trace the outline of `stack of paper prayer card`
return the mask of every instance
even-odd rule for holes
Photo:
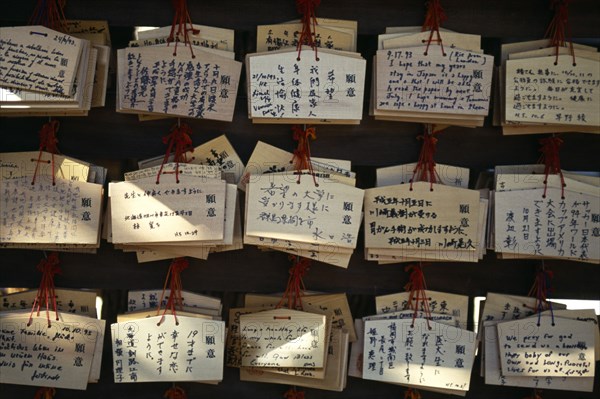
[[[355,174],[349,170],[351,166],[349,161],[318,158],[311,158],[313,173],[306,171],[294,171],[293,154],[259,141],[247,164],[240,185],[246,192],[244,243],[289,253],[340,267],[347,267],[356,244],[362,217],[363,190],[355,188]]]
[[[68,156],[53,154],[43,151],[0,153],[0,181],[2,193],[0,203],[0,246],[4,248],[21,248],[60,251],[70,251],[94,253],[99,246],[100,238],[101,214],[103,198],[103,187],[106,177],[106,169]]]
[[[169,42],[171,26],[137,32],[137,39],[130,42],[128,47],[117,51],[118,82],[117,87],[117,112],[139,114],[141,120],[156,119],[166,117],[183,117],[227,121],[232,122],[241,70],[241,62],[234,61],[234,30],[192,24],[194,30],[187,34],[187,43],[182,34],[173,36],[173,41]],[[185,30],[190,31],[186,25]]]
[[[409,292],[405,292],[376,297],[376,315],[368,316],[354,322],[358,339],[352,346],[348,372],[349,376],[390,383],[421,390],[460,396],[465,396],[469,388],[471,372],[474,363],[475,351],[477,345],[475,333],[467,330],[468,296],[425,290],[425,301],[415,297]]]
[[[544,133],[578,132],[587,133],[600,133],[600,117],[598,111],[600,107],[600,93],[597,88],[600,77],[600,54],[596,47],[573,43],[562,46],[552,46],[549,39],[503,44],[501,50],[501,65],[498,72],[498,85],[494,123],[501,126],[504,135]]]
[[[416,179],[415,173],[416,163],[400,165],[377,169],[377,187],[365,190],[365,256],[367,260],[377,261],[382,264],[417,261],[476,262],[484,256],[486,249],[485,243],[488,201],[485,197],[488,193],[468,189],[469,177],[469,169],[441,164],[436,165],[436,183],[417,181],[411,183],[411,179]]]
[[[366,62],[356,50],[357,22],[344,20],[316,18],[314,27],[316,31],[311,33],[312,46],[307,46],[302,38],[303,24],[299,21],[270,25],[257,26],[257,53],[246,55],[246,65],[248,88],[248,117],[255,123],[263,123],[358,124],[362,118]]]
[[[441,45],[435,34],[435,40],[429,41],[433,32],[421,31],[421,27],[388,27],[385,34],[379,35],[378,50],[373,62],[373,77],[370,113],[375,119],[473,127],[483,126],[484,120],[488,113],[492,88],[494,56],[483,54],[481,47],[481,39],[479,35],[457,33],[443,29],[439,30]]]
[[[545,165],[509,165],[496,167],[494,181],[495,191],[490,192],[493,209],[488,240],[502,259],[565,259],[598,264],[600,260],[600,219],[598,211],[600,207],[600,178],[595,174],[584,174],[564,171],[560,174],[545,174]]]
[[[107,21],[74,21],[65,22],[66,34],[41,26],[0,27],[0,116],[86,116],[91,107],[104,107],[108,76],[108,69],[110,57],[110,37]]]
[[[482,345],[481,372],[486,384],[495,385],[573,391],[592,392],[594,387],[595,363],[600,355],[599,344],[598,320],[594,310],[567,310],[564,305],[552,303],[552,309],[535,315],[537,298],[492,293],[488,293],[481,315],[479,325],[479,334]]]
[[[219,299],[184,291],[180,292],[183,309],[176,312],[165,311],[167,304],[170,300],[171,290],[155,290],[130,291],[128,297],[128,312],[117,316],[117,322],[111,325],[112,354],[114,381],[118,383],[169,381],[184,381],[217,384],[223,379],[223,370],[225,339],[225,324],[221,319],[222,304]]]
[[[236,185],[227,183],[222,177],[221,166],[173,162],[126,173],[124,182],[109,182],[109,207],[110,221],[106,234],[107,239],[120,249],[137,252],[139,261],[149,261],[187,256],[206,260],[211,250],[241,249],[241,230]],[[234,243],[234,236],[237,229],[237,238]]]
[[[244,165],[233,147],[225,135],[222,135],[196,147],[184,154],[188,164],[203,165],[219,169],[223,179],[227,182],[231,201],[235,198],[233,227],[231,244],[207,244],[207,249],[198,250],[198,248],[178,248],[174,246],[157,248],[152,248],[148,246],[136,248],[120,245],[119,248],[126,252],[136,251],[137,259],[139,263],[168,259],[179,256],[186,256],[206,259],[209,253],[243,249],[242,230],[242,219],[238,194],[235,185],[240,181],[244,169]],[[159,167],[164,159],[164,155],[138,161],[139,170],[155,167]],[[112,243],[112,237],[107,228],[103,230],[104,238]],[[173,174],[163,170],[163,174]],[[105,216],[110,220],[110,212]],[[229,237],[229,230],[224,234]],[[173,155],[168,160],[173,161]],[[226,209],[228,209],[229,203],[226,203]],[[226,222],[226,227],[230,225]]]
[[[246,294],[245,308],[231,308],[230,312],[226,362],[227,366],[240,368],[240,380],[250,381],[290,385],[342,392],[346,384],[348,349],[349,342],[357,339],[347,299],[345,294],[319,294],[307,293],[301,297],[302,311],[276,307],[282,302],[282,295],[266,295]]]
[[[0,359],[0,383],[83,390],[87,389],[87,383],[99,382],[104,341],[105,321],[97,319],[96,308],[96,292],[90,291],[57,288],[52,290],[53,298],[36,298],[40,293],[38,289],[18,292],[0,297],[2,304],[0,310]],[[56,313],[51,304],[56,304]]]

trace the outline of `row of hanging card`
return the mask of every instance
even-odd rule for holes
[[[146,167],[140,170],[126,173],[124,182],[109,183],[110,208],[107,217],[110,221],[106,234],[108,240],[124,251],[136,252],[140,262],[167,259],[180,256],[188,256],[200,259],[207,259],[209,253],[241,249],[241,218],[236,183],[240,176],[243,165],[225,135],[197,147],[198,152],[192,147],[191,130],[187,124],[178,122],[163,140],[168,146],[166,153],[158,164],[156,158],[140,162]],[[227,182],[224,177],[228,178],[232,183]]]
[[[137,32],[137,38],[129,43],[129,47],[117,51],[117,112],[137,114],[141,120],[155,119],[167,116],[184,117],[225,121],[232,122],[241,70],[241,63],[234,60],[234,34],[233,30],[196,25],[192,24],[186,0],[178,0],[173,2],[175,13],[172,26]]]
[[[365,190],[365,258],[382,264],[417,261],[447,261],[476,262],[482,258],[486,250],[486,235],[488,199],[486,191],[468,190],[469,174],[468,169],[445,165],[437,165],[434,160],[439,131],[435,131],[433,125],[426,125],[424,133],[418,137],[423,141],[419,162],[377,169],[377,187]]]
[[[492,90],[493,56],[483,54],[480,35],[458,33],[443,29],[441,25],[447,18],[439,0],[428,0],[427,5],[427,13],[422,27],[388,27],[385,34],[379,36],[377,53],[373,62],[373,78],[370,113],[377,119],[384,120],[425,123],[471,127],[483,126],[484,120],[488,113]]]
[[[86,116],[91,107],[104,107],[108,78],[110,55],[110,37],[107,21],[94,21],[66,20],[63,9],[65,2],[56,0],[48,1],[39,0],[32,16],[29,22],[30,26],[8,27],[0,28],[0,72],[0,116]]]
[[[349,340],[355,341],[356,337],[352,324],[352,318],[346,296],[342,294],[316,294],[307,292],[304,287],[303,279],[310,267],[310,259],[291,256],[292,264],[286,290],[283,294],[266,295],[246,294],[244,308],[230,308],[229,329],[226,353],[226,364],[230,367],[240,368],[240,378],[244,381],[250,381],[292,385],[326,390],[341,391],[345,388]]]
[[[503,259],[564,259],[598,264],[600,260],[600,218],[598,212],[600,208],[600,179],[596,171],[591,173],[566,171],[561,168],[559,151],[563,145],[563,138],[553,136],[540,139],[542,156],[539,164],[527,165],[508,165],[496,166],[494,173],[493,189],[490,193],[490,199],[492,203],[488,233],[489,246]]]
[[[220,299],[189,292],[183,290],[181,275],[190,264],[185,257],[172,260],[168,270],[163,290],[130,291],[128,295],[128,313],[117,315],[117,322],[111,325],[112,356],[114,381],[118,383],[127,383],[161,381],[177,382],[182,381],[218,384],[223,378],[223,371],[225,340],[225,324],[221,319],[222,305]]]
[[[42,273],[42,279],[38,290],[19,292],[1,297],[2,305],[0,312],[0,339],[3,344],[0,348],[0,383],[7,383],[43,387],[39,390],[59,388],[85,390],[88,383],[99,382],[104,341],[105,321],[96,317],[96,292],[55,288],[54,277],[61,272],[58,254],[54,251],[41,261],[36,268]]]
[[[100,244],[101,216],[103,200],[103,187],[107,174],[107,169],[74,158],[59,154],[56,134],[60,124],[57,120],[49,120],[40,131],[40,146],[38,151],[7,153],[0,153],[0,181],[2,196],[0,212],[0,246],[4,248],[18,248],[91,253],[95,253]]]
[[[317,18],[315,12],[321,0],[296,0],[297,10],[302,16],[301,20],[281,24],[257,26],[257,52],[246,56],[248,116],[255,123],[359,124],[362,116],[365,80],[366,62],[356,50],[357,30],[357,21]]]
[[[468,296],[427,290],[423,271],[424,265],[411,264],[404,269],[410,273],[405,292],[376,297],[376,314],[354,321],[358,339],[352,346],[348,371],[349,376],[401,385],[408,388],[411,394],[415,388],[452,395],[465,396],[469,388],[471,371],[474,363],[477,341],[474,333],[467,330]]]
[[[600,353],[600,340],[597,315],[593,309],[569,310],[563,305],[550,300],[552,272],[546,269],[543,263],[538,270],[529,296],[520,296],[497,293],[488,293],[479,316],[479,339],[481,343],[481,376],[485,378],[485,384],[557,390],[592,392],[594,386],[595,364]]]
[[[503,134],[565,133],[569,132],[600,133],[600,118],[597,111],[600,106],[600,95],[598,89],[600,74],[600,54],[595,46],[573,43],[568,17],[569,0],[550,0],[550,5],[554,12],[554,16],[546,31],[545,38],[538,40],[503,44],[501,50],[501,61],[497,75],[497,86],[494,111],[494,124],[502,127]]]

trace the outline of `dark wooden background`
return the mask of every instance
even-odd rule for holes
[[[88,117],[60,118],[59,147],[62,153],[109,167],[109,179],[120,179],[125,171],[135,169],[136,160],[164,153],[163,138],[173,121],[138,122],[135,116],[115,113],[114,84],[107,96],[107,107],[92,110]],[[359,178],[358,187],[366,188],[374,186],[375,168],[416,161],[420,145],[415,138],[422,128],[416,124],[376,121],[365,114],[361,126],[320,126],[312,150],[314,156],[350,159]],[[115,321],[117,313],[125,311],[127,290],[161,287],[169,262],[165,261],[137,265],[134,254],[123,254],[104,242],[96,255],[61,254],[62,275],[56,277],[56,284],[61,287],[98,289],[104,300],[103,317],[110,323]],[[221,297],[226,309],[241,305],[244,292],[272,292],[284,289],[289,264],[284,253],[261,253],[252,246],[241,251],[211,255],[208,261],[192,260],[190,268],[184,272],[184,288]],[[443,2],[449,19],[444,27],[461,32],[483,35],[485,52],[498,56],[501,43],[542,37],[552,16],[548,0],[455,0]],[[504,137],[498,128],[492,127],[489,118],[482,129],[450,128],[440,136],[436,161],[470,168],[472,185],[479,172],[501,164],[535,163],[538,158],[538,135]],[[304,282],[309,289],[330,292],[347,292],[355,318],[374,313],[374,296],[401,291],[407,279],[403,264],[380,266],[363,260],[363,247],[359,246],[347,270],[319,263],[314,263]],[[425,271],[429,288],[476,297],[489,291],[526,295],[534,276],[535,261],[498,261],[492,251],[478,264],[441,263],[428,266]],[[298,17],[293,0],[223,0],[211,2],[189,0],[189,8],[194,23],[230,28],[236,31],[236,58],[241,61],[246,53],[255,51],[256,25],[281,22]],[[323,0],[317,16],[359,20],[358,50],[370,61],[377,47],[376,37],[387,26],[421,25],[425,9],[423,0]],[[114,48],[125,47],[134,26],[163,26],[171,23],[171,2],[166,0],[69,0],[65,13],[69,19],[103,19],[109,21]],[[244,162],[248,159],[258,139],[288,150],[294,148],[289,125],[253,125],[247,118],[245,91],[241,88],[233,123],[190,120],[196,146],[225,132]],[[600,300],[600,268],[596,265],[562,261],[549,261],[545,263],[554,271],[554,297]],[[86,392],[59,390],[55,398],[161,398],[169,383],[117,384],[112,383],[110,342],[106,340],[101,383],[90,384]],[[226,368],[223,382],[218,386],[183,383],[189,397],[281,398],[287,386],[240,382],[237,370]],[[42,256],[40,251],[0,250],[0,287],[37,287],[40,277],[34,268]],[[38,146],[38,131],[47,118],[0,118],[0,152],[35,150]],[[593,135],[567,134],[561,157],[563,167],[568,170],[598,170],[599,138]],[[576,0],[570,4],[570,20],[574,39],[597,46],[600,42],[600,2],[596,0]],[[349,378],[346,391],[339,393],[307,389],[307,398],[403,398],[403,387]],[[522,398],[531,392],[527,389],[485,385],[476,365],[467,398]],[[2,0],[0,24],[6,26],[26,24],[36,1],[12,1]],[[0,396],[4,398],[33,398],[35,388],[0,384]],[[598,393],[599,382],[596,376],[596,391],[592,394],[552,391],[543,391],[543,398],[594,398]],[[423,398],[441,398],[447,396],[423,392]]]

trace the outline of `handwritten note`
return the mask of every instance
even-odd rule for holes
[[[296,47],[302,31],[302,23],[283,23],[285,24],[267,25],[259,25],[257,28],[257,52],[263,52],[277,50],[288,47]],[[350,33],[332,29],[319,24],[315,28],[315,35],[314,40],[317,47],[322,48],[349,51],[354,51],[354,36]]]
[[[74,323],[53,320],[50,328],[45,317],[34,317],[32,323],[28,326],[29,316],[13,317],[0,314],[0,382],[4,383],[85,390],[87,385],[91,370],[98,333],[98,329],[84,322]]]
[[[242,63],[196,49],[194,58],[188,49],[180,49],[177,56],[173,56],[173,49],[169,47],[153,47],[127,48],[119,51],[119,102],[122,109],[150,113],[155,113],[196,118],[232,121]]]
[[[54,185],[50,178],[42,176],[37,178],[33,186],[31,178],[25,177],[14,179],[3,179],[0,184],[2,194],[0,216],[0,242],[5,243],[93,244],[98,243],[101,204],[102,198],[102,185],[72,180],[57,179]]]
[[[170,162],[162,165],[162,175],[172,175],[176,173],[176,169],[181,176],[187,176],[202,177],[206,179],[220,179],[221,173],[219,169],[213,166],[197,165],[186,163],[176,163]],[[141,169],[136,171],[128,172],[124,174],[125,181],[134,181],[146,178],[152,178],[156,179],[161,166],[154,166]],[[164,177],[170,179],[172,177]]]
[[[305,47],[302,58],[298,61],[295,50],[253,54],[247,56],[248,73],[249,117],[254,118],[328,119],[335,120],[362,120],[362,114],[366,61],[349,53],[319,51],[319,61],[316,61],[312,49]]]
[[[198,31],[198,34],[193,34],[193,32],[188,32],[188,38],[193,45],[209,48],[213,48],[233,52],[234,50],[234,30],[202,25],[193,24],[193,29]],[[169,26],[137,32],[137,37],[140,41],[132,45],[144,46],[165,43],[171,32],[171,26]],[[184,39],[183,34],[175,32],[177,38],[181,43]]]
[[[242,366],[267,367],[323,368],[324,364],[324,358],[326,346],[326,316],[322,315],[286,309],[278,309],[240,316],[241,350]]]
[[[54,157],[49,152],[42,152],[37,172],[37,176],[47,176],[51,177],[53,169],[52,164],[52,159],[54,159],[54,172],[56,178],[67,180],[88,181],[90,169],[90,164],[64,155],[55,154]],[[10,179],[22,177],[33,177],[38,163],[39,151],[29,151],[25,152],[0,153],[0,179]]]
[[[539,325],[536,317],[497,324],[498,334],[498,342],[503,374],[509,376],[530,376],[593,377],[595,364],[594,347],[595,334],[594,325],[586,322],[556,318],[541,315]]]
[[[328,182],[317,187],[310,176],[303,176],[299,182],[294,174],[255,175],[247,187],[247,199],[246,234],[250,235],[312,243],[319,243],[351,248],[356,246],[358,231],[361,221],[361,213],[363,197],[363,190],[333,182]]]
[[[545,199],[543,187],[537,189],[500,192],[495,192],[495,247],[497,252],[540,256],[565,257],[583,260],[600,260],[600,197],[596,195],[583,194],[571,191],[565,192],[565,198],[561,198],[561,189],[547,188]]]
[[[56,303],[58,311],[83,315],[96,318],[96,292],[92,291],[75,290],[69,289],[55,288],[55,295]],[[37,294],[37,290],[30,290],[11,294],[0,297],[0,311],[31,310]]]
[[[376,186],[379,187],[409,183],[411,179],[419,180],[419,173],[415,174],[415,169],[418,163],[410,163],[401,165],[377,168],[376,173],[377,182]],[[436,176],[441,184],[464,188],[468,188],[469,182],[469,169],[437,163],[436,166]]]
[[[465,391],[469,389],[470,377],[474,359],[476,342],[475,333],[434,322],[429,322],[431,329],[428,328],[428,322],[423,319],[416,319],[412,328],[413,320],[374,320],[365,322],[365,336],[363,362],[363,378],[380,381],[459,390]]]
[[[71,95],[82,44],[81,39],[40,26],[0,27],[0,83],[4,86],[33,91],[38,91],[67,96]]]
[[[428,290],[426,292],[428,308],[430,312],[445,315],[451,315],[456,321],[456,327],[465,328],[467,324],[469,296]],[[416,304],[416,298],[413,298],[413,305],[409,304],[410,292],[403,292],[375,297],[377,314],[384,314],[401,311],[413,308]],[[419,302],[419,311],[425,311],[425,302]]]
[[[162,381],[221,381],[223,376],[223,369],[225,334],[224,322],[192,317],[178,316],[178,326],[173,316],[168,316],[158,325],[161,317],[152,317],[119,323],[111,324],[114,381],[118,383]]]
[[[568,125],[600,126],[600,117],[597,111],[600,106],[600,64],[598,60],[591,60],[578,56],[574,65],[572,55],[558,55],[558,61],[555,56],[533,58],[518,60],[507,60],[506,65],[506,121]]]
[[[162,304],[160,301],[162,290],[140,290],[142,291],[133,290],[128,292],[128,311],[131,312],[144,309],[153,309],[159,307],[159,305],[164,308],[166,305],[170,294],[170,290],[166,288]],[[182,299],[184,307],[197,308],[201,311],[212,310],[216,310],[219,315],[221,311],[221,303],[220,299],[186,291],[182,291]]]
[[[402,49],[382,50],[377,51],[377,68],[376,109],[477,115],[488,115],[493,69],[493,56],[457,49],[447,49],[448,54],[444,57],[437,48],[425,55],[425,46]]]
[[[402,311],[392,312],[364,317],[363,320],[365,321],[378,320],[400,320],[427,319],[439,323],[452,326],[457,326],[457,322],[453,316],[448,314],[426,313],[428,312],[409,310],[404,310]]]
[[[196,241],[222,240],[224,231],[225,201],[226,185],[224,181],[190,176],[183,176],[178,184],[171,178],[162,180],[158,186],[155,178],[146,178],[132,182],[110,183],[112,236],[113,243]]]
[[[479,191],[467,190],[433,183],[433,191],[431,191],[430,184],[425,182],[417,182],[412,185],[412,192],[408,184],[384,187],[365,190],[365,226],[366,246],[370,248],[396,248],[442,250],[448,249],[476,251],[479,211]]]

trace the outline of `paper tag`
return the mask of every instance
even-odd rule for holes
[[[224,322],[184,316],[177,316],[178,326],[173,316],[169,315],[158,326],[161,316],[111,324],[114,381],[117,383],[163,381],[218,381],[223,379],[223,368],[225,336]]]
[[[324,364],[326,324],[326,316],[322,315],[286,309],[278,309],[240,316],[241,348],[242,366],[261,367],[323,368]]]

